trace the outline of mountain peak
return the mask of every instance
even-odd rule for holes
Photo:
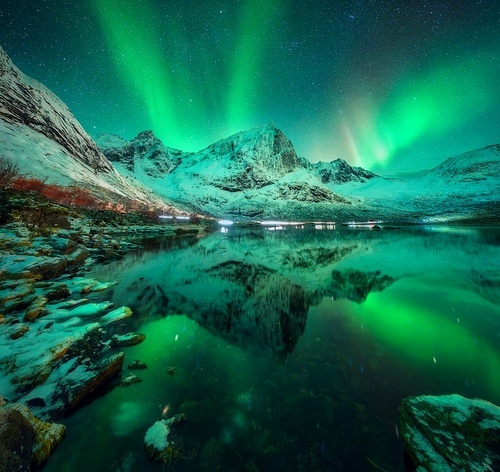
[[[379,177],[377,175],[361,167],[354,167],[349,164],[343,159],[339,158],[329,162],[321,161],[314,164],[313,166],[322,183],[326,184],[330,183],[337,184],[341,184],[349,182],[364,182],[375,177]]]
[[[154,140],[161,141],[156,136],[152,130],[147,130],[140,132],[133,140],[133,141],[142,140]]]

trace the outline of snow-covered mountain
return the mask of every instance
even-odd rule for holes
[[[227,218],[355,220],[378,219],[401,221],[436,221],[468,219],[485,220],[499,217],[500,160],[499,146],[492,146],[449,159],[419,178],[407,179],[384,178],[360,167],[353,167],[341,159],[313,164],[297,155],[290,140],[272,124],[242,132],[219,141],[198,153],[186,153],[166,147],[150,132],[144,132],[129,142],[118,137],[100,136],[97,140],[98,145],[119,170],[127,175],[133,175],[156,192],[194,211]]]
[[[58,97],[42,84],[21,72],[12,62],[4,50],[0,46],[0,155],[8,159],[16,160],[21,172],[62,185],[83,184],[91,188],[103,198],[110,199],[126,197],[154,206],[166,206],[167,202],[155,195],[146,187],[132,178],[126,180],[115,169],[109,160],[104,156],[67,107]]]
[[[364,217],[368,210],[357,205],[357,201],[340,195],[322,183],[320,174],[310,162],[298,156],[290,140],[273,123],[247,131],[240,132],[217,142],[197,153],[185,153],[165,147],[151,132],[144,132],[129,142],[103,135],[96,138],[97,143],[107,157],[112,160],[117,168],[126,175],[133,175],[159,194],[193,211],[229,218],[244,218],[331,219],[350,216]],[[351,180],[360,180],[356,172]],[[346,170],[344,178],[349,181]]]
[[[349,182],[360,182],[364,183],[368,180],[379,176],[367,170],[360,167],[352,167],[344,159],[337,159],[330,162],[325,162],[321,161],[314,164],[313,167],[315,172],[319,175],[322,183],[327,184],[331,183],[336,184],[341,184]]]

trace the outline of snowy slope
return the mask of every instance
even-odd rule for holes
[[[43,85],[22,73],[11,61],[4,50],[0,46],[0,119],[10,125],[24,125],[57,143],[71,155],[97,172],[112,172],[112,165],[104,157],[95,144],[62,101]]]
[[[325,187],[309,162],[297,155],[290,140],[272,124],[241,132],[219,141],[197,153],[185,153],[162,146],[151,132],[142,133],[132,141],[123,143],[115,137],[103,136],[97,138],[97,143],[119,171],[127,175],[132,175],[161,195],[196,212],[206,213],[220,217],[239,218],[333,219],[359,213],[363,214],[366,209],[356,207],[356,201],[339,195],[334,191]],[[163,159],[165,163],[163,172],[160,163]],[[154,162],[154,173],[150,170]]]
[[[168,203],[152,193],[150,189],[131,178],[125,179],[119,174],[61,100],[43,85],[22,73],[11,61],[0,46],[0,155],[16,161],[21,172],[64,185],[79,183],[94,187],[104,198],[127,197],[153,206],[164,206]]]
[[[352,167],[341,159],[313,164],[297,156],[292,144],[280,130],[272,124],[238,133],[220,141],[197,153],[186,153],[166,147],[150,132],[145,132],[129,142],[116,137],[102,136],[98,144],[121,172],[136,177],[156,192],[194,211],[235,219],[244,218],[312,220],[349,220],[380,219],[398,221],[438,221],[468,219],[485,220],[500,217],[499,189],[500,187],[499,146],[492,146],[449,159],[419,178],[391,179],[378,176],[360,167]]]
[[[377,175],[367,170],[360,167],[352,167],[344,159],[337,159],[330,162],[321,161],[314,164],[313,165],[314,172],[321,178],[322,183],[327,184],[331,183],[336,184],[341,184],[349,182],[359,182],[363,183],[373,178],[378,177]]]
[[[343,192],[373,205],[388,213],[394,208],[398,208],[417,221],[448,221],[459,220],[500,221],[500,145],[493,145],[450,158],[420,177],[404,179],[373,179],[362,185],[344,185]]]

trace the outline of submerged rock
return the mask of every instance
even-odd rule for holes
[[[128,367],[129,370],[142,370],[147,368],[147,367],[146,363],[140,360],[135,360],[129,364]]]
[[[178,414],[166,420],[160,420],[153,424],[147,431],[144,440],[144,444],[147,457],[153,462],[167,465],[171,463],[175,460],[181,457],[181,450],[175,445],[173,440],[169,437],[171,433],[171,429],[176,426],[185,421],[185,414]]]
[[[475,471],[487,471],[500,470],[500,408],[486,401],[478,399],[468,399],[456,394],[451,395],[408,397],[401,402],[399,409],[398,427],[406,452],[418,470],[423,472],[468,470]]]
[[[144,381],[133,373],[129,373],[126,377],[124,377],[120,383],[120,386],[125,387],[138,383],[142,383],[140,382]]]

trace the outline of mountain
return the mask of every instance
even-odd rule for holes
[[[498,192],[500,176],[499,146],[492,146],[449,159],[420,177],[398,179],[379,176],[363,168],[351,166],[341,159],[313,164],[297,155],[290,140],[273,123],[247,131],[240,132],[217,142],[198,153],[186,153],[166,147],[150,132],[143,132],[130,142],[117,137],[102,136],[97,139],[98,145],[121,172],[135,177],[159,194],[193,211],[231,219],[340,220],[357,220],[376,219],[419,222],[426,221],[481,220],[500,219]]]
[[[164,197],[194,211],[226,218],[295,219],[322,219],[331,220],[338,217],[357,216],[362,217],[367,210],[356,205],[356,201],[342,196],[324,185],[310,162],[298,156],[290,140],[272,123],[251,130],[240,132],[219,141],[196,153],[186,153],[163,146],[151,132],[143,132],[129,142],[103,135],[96,138],[97,143],[103,152],[114,164],[120,172],[135,177]]]
[[[21,172],[62,185],[82,184],[88,187],[102,199],[116,201],[125,197],[133,200],[137,200],[149,206],[167,206],[168,202],[156,196],[139,182],[131,178],[126,180],[117,172],[109,160],[105,157],[68,108],[58,97],[42,84],[21,72],[12,62],[4,50],[0,46],[0,155],[8,159],[16,160]]]
[[[484,182],[492,180],[494,185],[498,185],[498,179],[500,175],[500,144],[497,144],[449,158],[442,163],[431,170],[423,177],[427,180],[441,180],[450,184],[473,183]]]
[[[370,179],[377,177],[377,175],[367,170],[360,167],[352,167],[344,159],[337,159],[330,162],[318,162],[313,165],[314,171],[320,178],[322,183],[327,184],[331,183],[336,184],[341,184],[349,182],[359,182],[363,183]]]

